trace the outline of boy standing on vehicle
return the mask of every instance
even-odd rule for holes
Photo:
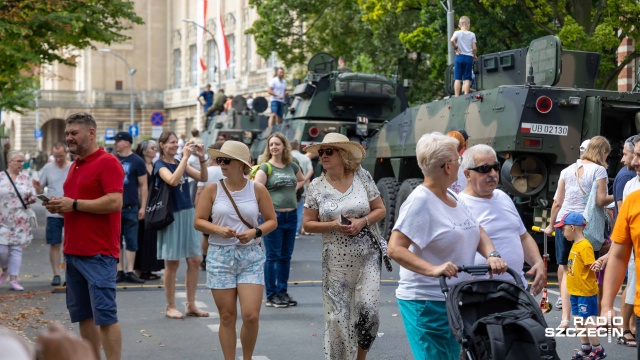
[[[566,239],[573,242],[569,256],[566,275],[567,279],[567,288],[570,295],[571,311],[576,319],[582,318],[582,327],[595,329],[595,321],[591,324],[585,324],[587,317],[598,317],[598,306],[597,302],[598,286],[596,280],[595,271],[600,270],[601,263],[596,261],[591,243],[584,237],[583,230],[586,225],[586,220],[580,212],[569,212],[554,227],[562,231]],[[581,336],[581,349],[574,355],[572,359],[601,359],[606,357],[605,349],[601,346],[597,336]]]
[[[450,41],[456,53],[454,65],[454,92],[457,97],[460,93],[462,79],[463,80],[462,91],[465,95],[469,93],[472,79],[472,68],[474,59],[477,57],[476,37],[474,33],[470,31],[470,19],[466,16],[462,16],[459,20],[459,26],[460,30],[455,31]]]

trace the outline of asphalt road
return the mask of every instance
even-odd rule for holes
[[[160,280],[147,282],[144,286],[120,286],[117,296],[119,317],[123,333],[123,359],[223,359],[217,336],[219,321],[211,293],[204,287],[205,273],[201,271],[197,298],[202,308],[212,313],[211,318],[188,318],[184,320],[171,320],[164,317],[165,299]],[[323,359],[323,321],[321,275],[321,236],[303,236],[297,240],[293,257],[289,292],[300,304],[295,307],[281,309],[262,307],[260,321],[260,331],[254,356],[255,360],[295,359],[308,360]],[[36,205],[36,212],[42,217],[33,244],[24,251],[21,281],[25,289],[24,293],[10,292],[6,284],[0,287],[0,324],[23,332],[26,337],[32,338],[51,321],[62,321],[70,330],[78,332],[76,324],[69,324],[64,292],[51,292],[51,273],[48,257],[48,248],[44,240],[44,210]],[[381,321],[378,337],[369,355],[369,359],[412,359],[394,294],[398,277],[398,265],[394,264],[394,272],[390,273],[383,269],[382,276],[380,317]],[[635,357],[635,349],[615,344],[615,337],[610,345],[605,337],[602,341],[610,359],[630,359]],[[575,338],[557,338],[558,353],[562,359],[569,359],[581,342]],[[560,324],[560,312],[555,309],[545,316],[550,328]],[[184,284],[184,272],[187,264],[182,263],[178,273],[178,284]],[[554,304],[557,298],[557,285],[550,284],[550,298]],[[184,303],[184,288],[179,286],[177,303]],[[238,344],[237,357],[241,358],[241,352]]]

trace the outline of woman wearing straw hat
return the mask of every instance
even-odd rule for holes
[[[366,154],[361,145],[338,133],[330,133],[325,136],[322,143],[307,146],[305,151],[318,155],[326,173],[313,180],[307,189],[303,226],[309,232],[323,234],[322,264],[323,271],[324,337],[325,359],[352,359],[357,355],[357,359],[365,359],[376,337],[379,324],[379,308],[381,253],[375,244],[369,226],[385,217],[385,208],[377,188],[370,174],[359,166]]]
[[[269,165],[265,163],[261,165],[255,176],[255,181],[265,185],[271,196],[276,212],[278,225],[275,231],[265,237],[266,260],[265,267],[265,283],[267,299],[266,306],[280,308],[298,305],[287,292],[287,284],[289,277],[291,257],[293,252],[297,225],[297,203],[296,190],[302,187],[304,183],[304,178],[299,166],[292,161],[291,148],[288,140],[281,132],[275,132],[267,138],[267,145],[262,157]]]
[[[195,302],[195,294],[197,285],[201,252],[199,235],[193,226],[194,214],[187,178],[191,177],[198,181],[206,181],[208,177],[207,169],[204,165],[199,171],[188,165],[188,158],[194,152],[199,158],[201,163],[205,163],[203,146],[194,144],[189,140],[182,149],[182,158],[178,163],[174,158],[178,149],[178,139],[175,133],[165,130],[158,139],[160,158],[154,165],[153,171],[156,181],[161,180],[173,188],[173,206],[174,222],[165,228],[157,232],[157,251],[158,259],[165,259],[164,287],[167,304],[165,316],[172,319],[183,319],[184,315],[177,309],[175,302],[175,289],[176,273],[181,259],[186,259],[187,264],[186,283],[186,292],[187,300],[185,312],[187,316],[208,317],[209,313],[198,308]]]
[[[235,359],[236,337],[237,302],[240,301],[242,318],[241,341],[244,359],[251,359],[257,338],[259,325],[258,324],[264,285],[264,268],[265,256],[260,246],[261,237],[273,231],[277,225],[275,211],[269,194],[264,185],[249,180],[245,177],[251,169],[250,152],[246,145],[237,141],[226,141],[219,150],[209,149],[208,152],[220,167],[226,179],[207,185],[201,194],[197,205],[195,227],[199,231],[210,234],[208,238],[209,245],[207,255],[207,285],[210,289],[220,315],[219,339],[225,359]],[[261,213],[265,223],[259,225],[258,217]]]

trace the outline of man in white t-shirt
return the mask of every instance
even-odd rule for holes
[[[462,165],[467,183],[465,189],[459,194],[460,200],[466,204],[475,218],[490,237],[496,249],[509,266],[520,273],[522,281],[526,284],[523,267],[525,261],[531,266],[531,270],[525,274],[534,277],[532,289],[535,296],[542,290],[544,278],[544,263],[535,241],[527,231],[511,198],[504,192],[496,189],[499,182],[499,164],[495,151],[488,145],[480,144],[467,149],[463,155]],[[487,262],[485,257],[476,252],[475,265],[483,265]],[[494,278],[513,282],[513,278],[508,274],[494,275]]]
[[[268,126],[274,125],[274,118],[277,117],[277,124],[282,123],[282,118],[284,114],[285,97],[286,93],[287,84],[283,77],[284,77],[284,70],[281,66],[277,70],[276,76],[269,82],[268,92],[271,97],[271,114],[268,121]]]
[[[298,204],[297,210],[298,216],[298,221],[296,230],[296,234],[308,234],[303,231],[302,226],[302,221],[305,199],[306,192],[306,188],[309,183],[311,178],[313,175],[313,168],[310,159],[299,151],[300,147],[298,140],[291,140],[290,145],[292,150],[291,153],[293,157],[297,160],[302,172],[303,176],[305,180],[304,185],[304,191]]]
[[[197,182],[197,191],[195,196],[195,200],[194,204],[197,204],[200,196],[205,187],[209,184],[217,182],[224,178],[222,171],[220,167],[217,163],[215,158],[210,157],[209,162],[209,166],[207,167],[208,177],[206,182]],[[209,234],[204,234],[201,243],[202,253],[202,257],[201,266],[202,270],[206,270],[206,257],[208,250],[208,238]],[[224,142],[225,141],[218,141],[213,144],[209,146],[209,149],[220,150]]]

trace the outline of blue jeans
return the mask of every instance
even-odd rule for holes
[[[302,196],[297,208],[297,221],[296,234],[300,233],[302,228],[302,223],[304,207],[305,200],[305,196]]]
[[[264,237],[264,241],[266,253],[265,271],[265,283],[267,299],[284,292],[287,292],[287,283],[289,278],[291,258],[294,248],[297,220],[297,210],[285,212],[276,211],[278,226],[275,230]]]

